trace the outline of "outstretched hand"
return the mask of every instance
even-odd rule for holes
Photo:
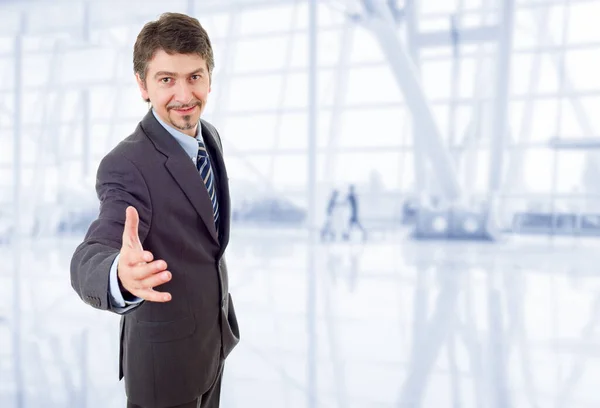
[[[126,216],[118,265],[117,274],[122,286],[133,295],[148,301],[159,302],[166,302],[171,300],[171,293],[154,291],[154,288],[171,280],[172,275],[167,269],[167,263],[163,260],[155,260],[152,253],[143,249],[138,233],[139,217],[137,210],[130,205],[126,210]]]

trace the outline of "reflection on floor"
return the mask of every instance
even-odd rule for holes
[[[311,247],[299,232],[258,229],[236,230],[228,253],[231,287],[243,339],[227,361],[222,397],[223,408],[256,407],[423,407],[427,408],[586,407],[600,407],[600,394],[596,393],[600,371],[596,362],[600,354],[600,282],[598,270],[600,240],[529,238],[510,237],[503,243],[413,242],[402,231],[376,238],[376,242],[334,243]],[[124,407],[123,384],[117,381],[117,316],[91,309],[79,300],[69,286],[68,263],[78,239],[59,241],[55,239],[23,245],[19,264],[11,255],[15,248],[0,247],[0,255],[5,260],[0,283],[0,407],[16,407],[13,336],[9,329],[13,311],[13,272],[21,277],[21,307],[23,407]]]

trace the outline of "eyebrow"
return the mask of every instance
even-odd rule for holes
[[[158,71],[154,76],[155,79],[165,76],[172,77],[177,77],[180,76],[176,73],[171,72],[167,71]],[[186,75],[187,76],[191,76],[199,73],[203,73],[205,72],[204,68],[199,68],[194,71]]]

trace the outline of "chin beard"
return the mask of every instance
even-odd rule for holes
[[[191,116],[184,116],[183,118],[185,122],[184,124],[173,123],[173,124],[177,129],[182,130],[189,130],[194,128],[197,124],[198,123],[193,123],[189,120],[191,120]]]

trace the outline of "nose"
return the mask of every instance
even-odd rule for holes
[[[177,86],[175,93],[175,97],[176,101],[182,104],[187,104],[192,98],[192,89],[190,85],[185,81],[180,81]]]

